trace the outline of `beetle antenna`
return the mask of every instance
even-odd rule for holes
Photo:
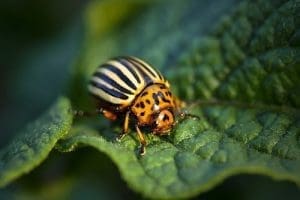
[[[99,108],[101,109],[96,109],[95,111],[91,111],[75,110],[70,109],[72,110],[70,110],[74,116],[79,117],[89,117],[97,115],[103,113],[103,109]]]
[[[200,120],[200,117],[197,115],[192,114],[185,112],[181,112],[179,115],[181,119],[191,118],[195,120]]]
[[[181,112],[177,115],[179,115],[180,119],[177,119],[174,124],[175,125],[184,120],[187,119],[200,120],[201,118],[197,115],[192,114],[185,112]]]

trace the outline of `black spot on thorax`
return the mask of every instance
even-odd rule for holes
[[[159,101],[157,93],[152,93],[152,97],[154,100],[156,105],[160,104],[159,103]]]
[[[165,89],[167,87],[165,85],[161,85],[160,88],[161,89]]]
[[[160,91],[156,93],[152,93],[152,96],[154,100],[156,105],[160,104],[159,103],[159,96],[162,100],[163,101],[167,103],[170,103],[170,100],[167,99],[164,94]]]
[[[141,96],[142,96],[142,97],[147,95],[149,93],[147,92],[143,92]]]
[[[166,98],[163,93],[159,91],[158,94],[164,102],[169,103],[171,102],[167,99]]]

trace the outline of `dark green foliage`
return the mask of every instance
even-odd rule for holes
[[[57,102],[50,110],[38,119],[30,124],[6,147],[0,151],[0,186],[3,187],[23,174],[27,173],[42,162],[48,155],[55,145],[57,141],[68,133],[72,123],[72,115],[70,111],[70,102],[65,98],[60,98]]]
[[[85,18],[86,32],[83,48],[80,57],[76,59],[74,71],[68,92],[74,108],[93,108],[86,91],[86,84],[93,70],[102,62],[117,55],[134,55],[144,59],[162,71],[170,82],[173,90],[180,98],[188,102],[187,111],[199,116],[200,119],[186,119],[177,124],[169,136],[159,137],[147,133],[147,154],[140,158],[137,153],[139,143],[134,131],[121,142],[116,142],[115,137],[121,131],[119,126],[110,127],[104,117],[74,122],[70,131],[66,134],[71,122],[71,116],[65,112],[69,107],[66,99],[62,100],[57,105],[63,109],[55,108],[28,128],[0,153],[0,185],[5,185],[22,174],[32,169],[44,159],[60,138],[55,149],[61,152],[70,152],[81,146],[90,146],[106,154],[116,165],[124,179],[130,188],[149,198],[188,198],[205,192],[231,176],[243,173],[265,175],[277,180],[286,180],[300,185],[300,93],[298,88],[300,84],[299,48],[300,6],[298,0],[280,1],[266,1],[262,0],[237,2],[233,1],[182,1],[178,0],[150,3],[131,1],[121,7],[109,1],[93,2],[87,7]],[[32,144],[42,156],[25,148],[25,153],[18,151],[14,154],[16,158],[7,155],[19,148],[24,148],[23,141]],[[50,131],[47,135],[53,136],[41,145],[39,141],[48,127]],[[113,15],[109,21],[101,21],[107,13]]]

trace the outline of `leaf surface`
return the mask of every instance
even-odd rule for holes
[[[72,115],[69,111],[71,107],[70,106],[70,102],[65,98],[60,98],[46,113],[36,120],[30,124],[20,132],[16,138],[6,147],[0,151],[0,188],[8,184],[20,176],[30,171],[38,165],[45,159],[46,159],[49,153],[54,147],[56,142],[61,138],[66,135],[71,127],[72,121]]]
[[[202,120],[186,119],[175,128],[170,136],[166,137],[148,136],[147,154],[140,158],[137,153],[139,143],[134,131],[120,143],[114,141],[108,134],[112,134],[109,128],[103,130],[91,129],[85,126],[78,126],[73,129],[73,136],[59,144],[59,149],[63,151],[71,151],[79,145],[89,145],[108,155],[117,165],[123,177],[132,188],[148,197],[155,198],[187,198],[208,190],[229,176],[242,173],[259,174],[267,175],[280,180],[290,180],[300,185],[299,114],[297,117],[286,114],[252,108],[241,108],[230,105],[204,105],[193,108],[193,113],[198,114]]]

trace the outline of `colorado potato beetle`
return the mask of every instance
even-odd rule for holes
[[[141,133],[141,128],[150,128],[153,134],[160,135],[168,134],[176,122],[175,115],[179,114],[182,103],[172,95],[168,81],[161,75],[161,73],[142,60],[135,57],[127,56],[123,56],[114,58],[99,66],[92,76],[88,86],[88,89],[91,95],[95,97],[98,104],[99,111],[107,118],[111,120],[115,120],[118,118],[124,118],[123,128],[122,132],[118,138],[120,139],[128,133],[129,121],[130,120],[134,121],[134,125],[141,145],[140,152],[141,155],[145,154],[146,141],[142,132]]]

